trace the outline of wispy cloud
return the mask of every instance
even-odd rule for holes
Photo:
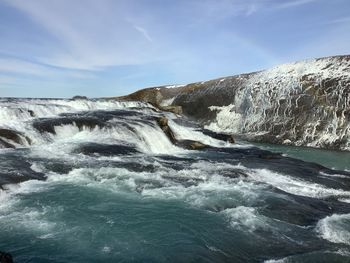
[[[331,20],[324,23],[325,24],[337,24],[350,23],[350,16],[348,17],[344,17]]]
[[[0,72],[11,73],[19,73],[29,75],[43,76],[51,73],[51,72],[47,67],[36,64],[29,62],[16,59],[6,58],[0,58]]]
[[[250,16],[266,12],[277,12],[285,9],[301,7],[305,5],[310,4],[320,0],[203,0],[199,1],[189,1],[186,5],[188,9],[195,13],[194,19],[200,20],[200,22],[220,21],[223,20],[236,17],[250,17]]]
[[[55,54],[49,54],[44,57],[38,58],[41,62],[55,66],[67,68],[93,70],[97,70],[103,67],[119,65],[126,65],[143,63],[147,61],[151,58],[151,50],[149,46],[152,39],[146,30],[140,26],[134,27],[126,20],[127,14],[123,14],[121,2],[104,0],[98,1],[86,0],[83,5],[81,1],[70,1],[64,0],[60,1],[30,0],[25,1],[17,0],[6,0],[8,4],[23,12],[40,26],[46,29],[47,34],[51,35],[57,39],[57,45]]]
[[[74,90],[81,88],[82,93],[89,92],[93,93],[93,87],[109,89],[111,94],[115,93],[119,82],[119,89],[126,90],[136,87],[166,83],[187,82],[261,69],[277,62],[286,62],[305,57],[328,55],[332,52],[349,53],[346,27],[350,24],[346,11],[350,6],[349,0],[328,1],[324,0],[178,0],[174,1],[148,0],[24,0],[0,0],[0,11],[9,15],[0,17],[0,75],[14,76],[19,91],[22,86],[28,87],[31,80],[33,89],[41,85],[43,91],[49,85],[61,85]],[[335,28],[345,28],[332,33]]]
[[[7,4],[25,14],[40,27],[46,30],[46,34],[56,39],[55,46],[48,48],[49,52],[45,54],[39,54],[34,58],[43,64],[70,69],[87,70],[97,71],[112,66],[135,65],[153,62],[167,56],[172,44],[166,39],[167,33],[163,34],[163,43],[154,43],[154,37],[148,32],[154,28],[148,27],[143,20],[143,14],[132,9],[134,2],[121,0],[117,1],[103,0],[98,1],[86,0],[84,2],[63,0],[59,1],[33,0],[5,0]],[[190,24],[202,20],[207,24],[233,16],[251,16],[265,10],[284,9],[308,4],[316,0],[287,0],[283,1],[271,0],[208,0],[190,1],[179,1],[177,9],[182,10],[178,15]],[[154,20],[152,26],[160,28],[159,22],[166,18],[166,9],[154,14],[152,19],[146,16],[145,22]],[[143,13],[153,14],[151,8]],[[149,7],[141,5],[141,9]],[[139,13],[138,17],[134,13]]]
[[[74,70],[65,70],[48,66],[46,65],[36,63],[22,60],[13,58],[0,58],[0,73],[3,73],[15,75],[29,76],[50,78],[55,77],[61,77],[81,79],[90,79],[95,77],[93,73],[84,71]],[[7,80],[11,79],[11,77],[6,78],[4,76],[2,80],[6,79]]]
[[[134,25],[136,26],[133,27],[145,37],[145,40],[146,38],[149,42],[153,42],[153,40],[150,36],[147,30],[146,29],[139,26]]]
[[[312,2],[316,2],[318,0],[291,0],[289,1],[285,1],[284,3],[278,4],[277,3],[276,8],[280,9],[291,8],[300,6],[312,3]],[[281,0],[280,2],[282,2]]]

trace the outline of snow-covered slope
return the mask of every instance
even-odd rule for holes
[[[315,59],[282,65],[264,71],[196,83],[170,89],[160,88],[147,90],[147,94],[152,94],[155,99],[154,104],[161,103],[166,100],[171,101],[173,105],[182,106],[184,114],[201,122],[209,129],[242,135],[251,140],[346,150],[350,150],[350,56],[337,56],[327,58]],[[145,99],[142,95],[140,99]]]

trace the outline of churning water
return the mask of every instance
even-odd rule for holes
[[[13,141],[9,135],[0,137],[0,145],[12,144],[13,149],[5,148],[0,151],[0,250],[12,253],[16,262],[272,262],[348,262],[350,255],[350,173],[338,166],[339,170],[332,170],[317,164],[306,162],[256,148],[247,144],[231,144],[217,140],[205,134],[199,127],[170,113],[159,113],[151,105],[135,102],[122,102],[102,100],[58,100],[2,99],[0,103],[0,127],[4,130],[15,131],[19,139]],[[173,145],[156,123],[155,118],[165,114],[169,121],[169,125],[179,140],[191,139],[213,146],[200,151],[183,149]]]

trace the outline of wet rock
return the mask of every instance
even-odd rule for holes
[[[33,110],[27,110],[31,117],[35,117],[35,114]]]
[[[70,125],[74,125],[78,127],[81,131],[84,127],[88,128],[93,129],[97,127],[101,128],[105,126],[106,124],[98,119],[93,117],[72,117],[68,118],[63,118],[47,119],[43,119],[37,120],[33,122],[33,127],[42,133],[46,132],[54,134],[56,134],[55,127],[57,126]]]
[[[21,136],[20,138],[19,133],[13,130],[8,129],[0,128],[0,137],[7,138],[5,139],[11,140],[19,144],[21,143]]]
[[[104,144],[90,143],[91,144],[87,144],[79,146],[78,148],[73,151],[76,153],[81,153],[85,155],[89,155],[92,156],[97,155],[106,156],[125,155],[138,153],[138,152],[134,147],[125,145],[108,145]]]
[[[193,150],[200,150],[205,149],[211,147],[200,142],[191,140],[180,140],[175,143],[175,145],[186,149]]]
[[[203,133],[204,134],[218,140],[225,141],[231,143],[235,143],[235,140],[233,135],[231,134],[227,134],[214,132],[206,129],[201,130]]]
[[[31,144],[31,140],[26,136],[22,133],[17,131],[3,128],[0,128],[0,147],[5,148],[15,148],[15,144],[19,144],[23,145],[26,143]]]
[[[171,129],[168,125],[168,120],[167,118],[163,116],[164,117],[158,117],[156,120],[159,126],[163,131],[165,134],[173,144],[176,144],[177,141],[174,134]]]
[[[87,100],[89,99],[85,96],[83,96],[77,95],[73,97],[72,100]]]
[[[35,114],[33,110],[18,108],[20,109],[18,109],[20,113],[30,113],[28,114],[32,117],[35,117]]]
[[[208,147],[208,146],[202,143],[195,141],[191,143],[190,143],[189,147],[194,150],[204,149],[204,148]]]
[[[169,126],[168,125],[168,120],[167,118],[163,116],[164,117],[161,117],[157,118],[157,122],[161,128]]]
[[[0,250],[0,263],[13,263],[13,259],[11,254],[5,252],[1,252]]]
[[[15,146],[7,142],[0,138],[0,149],[9,148],[15,148]]]
[[[181,107],[182,114],[198,122],[202,125],[214,124],[223,130],[232,130],[235,136],[242,135],[253,141],[257,141],[281,144],[288,139],[291,145],[298,145],[340,150],[350,150],[349,142],[350,134],[347,128],[350,122],[349,108],[350,80],[350,55],[345,55],[302,61],[287,65],[282,65],[272,69],[196,83],[170,88],[163,86],[141,90],[120,99],[147,101],[162,109],[159,105],[166,100],[172,99],[171,107]],[[239,127],[235,127],[235,123],[240,123]],[[235,122],[230,125],[231,120]],[[332,128],[336,126],[336,131]]]
[[[47,176],[43,173],[34,171],[32,168],[32,163],[26,159],[28,155],[24,154],[30,151],[24,148],[16,151],[12,151],[5,154],[0,154],[0,187],[9,184],[16,184],[25,181],[33,179],[38,180],[44,180]]]
[[[177,140],[173,132],[169,126],[168,124],[168,120],[166,117],[162,116],[163,117],[159,117],[156,119],[157,123],[172,143],[176,145],[177,146],[187,149],[194,150],[198,150],[208,148],[209,146],[204,144],[197,141],[189,140]]]
[[[181,115],[183,113],[182,108],[181,106],[158,106],[158,107],[160,110],[174,113],[178,115]]]

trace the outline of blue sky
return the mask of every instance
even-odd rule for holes
[[[168,84],[181,84],[259,70],[282,63],[309,58],[341,54],[350,54],[350,0],[344,0],[91,0],[0,0],[0,96],[33,97],[70,97],[78,94],[94,97],[123,95],[140,88]]]

